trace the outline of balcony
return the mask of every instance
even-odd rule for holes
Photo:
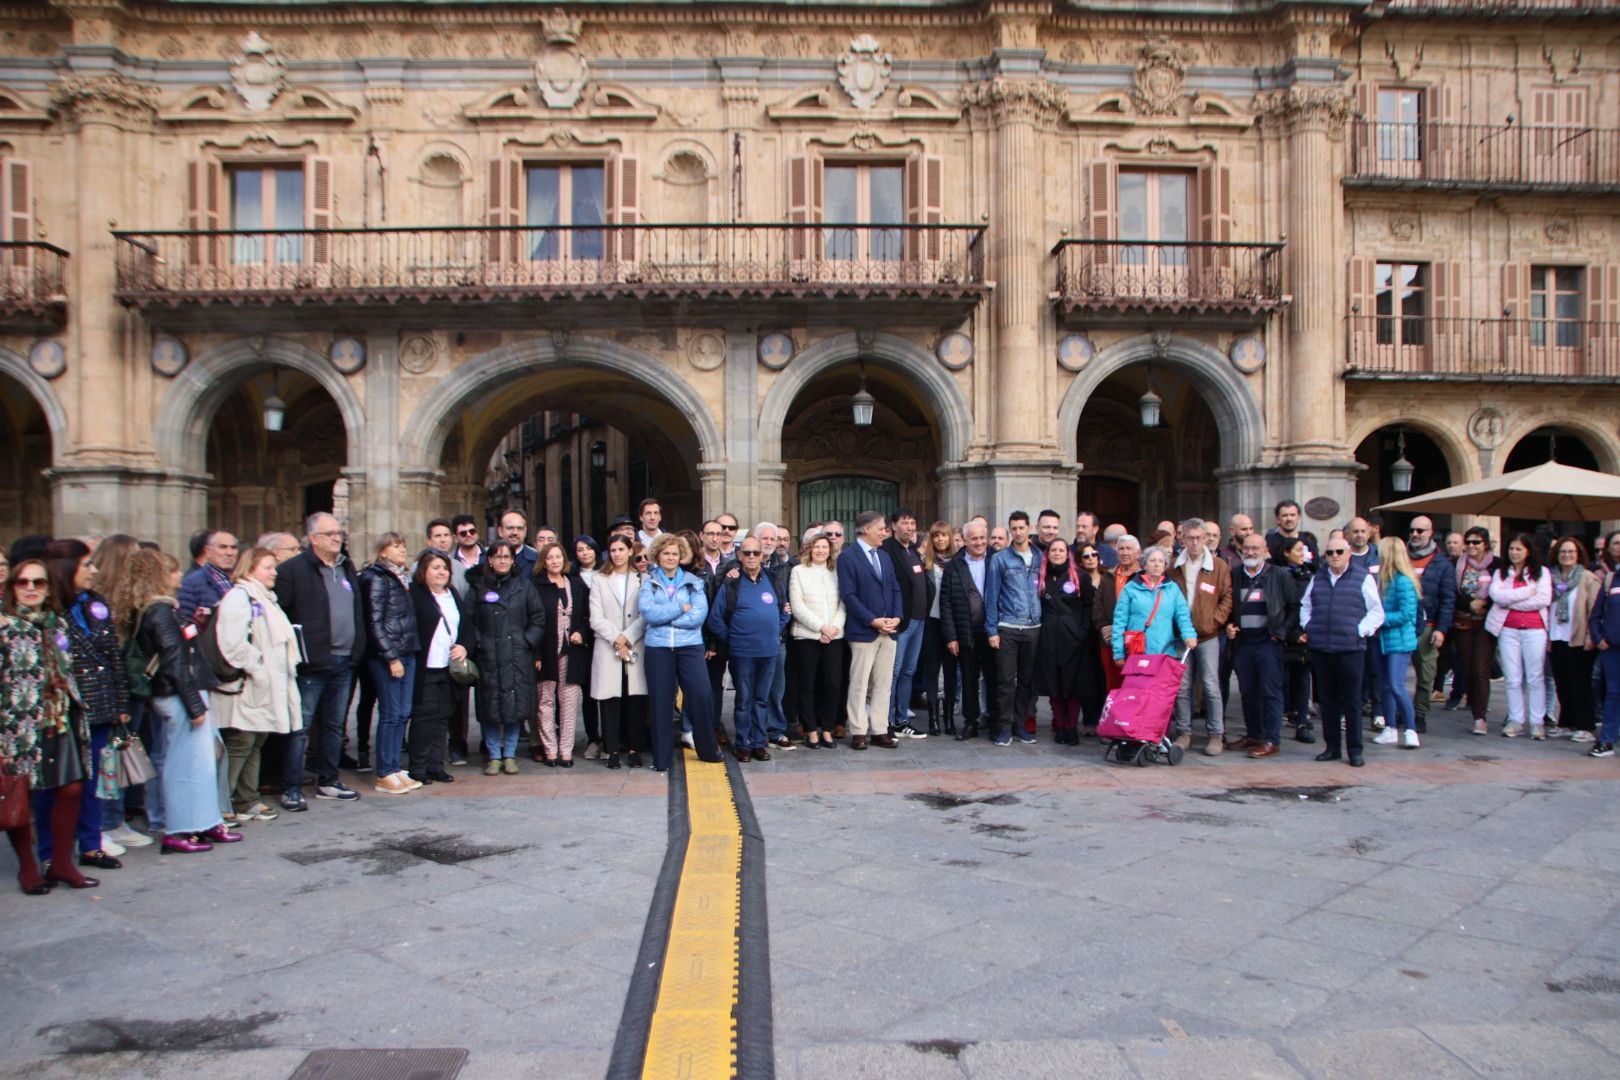
[[[743,224],[570,227],[454,227],[254,231],[116,232],[116,299],[164,323],[211,322],[234,310],[238,321],[288,309],[341,311],[346,318],[431,308],[434,319],[486,327],[534,327],[539,304],[549,325],[616,325],[709,315],[821,324],[874,319],[892,324],[955,325],[985,296],[983,226],[923,225],[819,225]]]
[[[1355,117],[1350,122],[1350,156],[1345,183],[1346,188],[1523,191],[1558,193],[1620,193],[1620,129],[1551,126],[1477,125],[1442,123],[1386,123]]]
[[[1615,0],[1388,0],[1384,14],[1417,17],[1529,17],[1542,18],[1565,17],[1589,17],[1599,15],[1613,15],[1617,6]]]
[[[1104,322],[1129,323],[1170,316],[1211,326],[1251,326],[1289,303],[1282,289],[1280,258],[1282,243],[1249,244],[1218,242],[1163,243],[1146,241],[1073,239],[1061,241],[1052,252],[1058,258],[1055,299],[1064,322],[1075,327]]]
[[[65,324],[67,315],[66,268],[68,252],[44,242],[0,242],[0,328],[13,331],[56,330]]]
[[[1514,382],[1549,381],[1596,384],[1620,382],[1620,322],[1509,318],[1482,319],[1351,315],[1347,320],[1347,378],[1359,380]]]

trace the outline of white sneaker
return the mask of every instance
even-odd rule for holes
[[[686,748],[690,748],[695,750],[695,745],[692,733],[688,731],[683,731],[681,735],[681,740]]]
[[[410,776],[408,772],[401,770],[392,775],[394,779],[404,784],[408,790],[415,790],[425,786]]]
[[[152,838],[126,824],[112,830],[103,837],[110,836],[118,843],[127,848],[140,848],[150,846],[154,843]]]
[[[1418,735],[1416,731],[1412,729],[1407,729],[1402,734],[1402,740],[1401,745],[1403,749],[1415,749],[1420,747],[1420,743]]]
[[[1547,737],[1545,728],[1542,724],[1531,725],[1531,739],[1537,741],[1544,741]]]
[[[1372,742],[1379,745],[1393,745],[1397,743],[1400,737],[1397,731],[1393,728],[1385,726],[1382,731],[1372,739]]]
[[[1371,726],[1374,731],[1382,731],[1386,730],[1387,726],[1386,718],[1381,715],[1375,715],[1371,721]]]
[[[1574,733],[1573,730],[1557,724],[1546,726],[1545,732],[1548,739],[1565,739],[1572,738]]]
[[[1524,725],[1521,723],[1516,723],[1510,722],[1505,725],[1502,732],[1503,737],[1510,738],[1517,738],[1524,732]]]
[[[1572,732],[1569,736],[1572,742],[1577,743],[1589,744],[1596,742],[1596,737],[1592,732],[1581,730],[1577,730]]]
[[[101,851],[107,855],[114,857],[120,856],[126,853],[126,848],[117,842],[107,833],[101,833]]]

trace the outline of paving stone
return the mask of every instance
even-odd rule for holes
[[[1427,1024],[1421,1030],[1482,1075],[1489,1077],[1516,1077],[1537,1078],[1614,1076],[1620,1070],[1620,1058],[1596,1043],[1561,1028],[1539,1025],[1459,1025]]]
[[[955,1048],[914,1047],[903,1044],[879,1043],[856,1043],[815,1046],[800,1049],[795,1056],[795,1075],[802,1080],[840,1080],[853,1077],[870,1077],[882,1080],[963,1080],[966,1074],[957,1059]]]
[[[1427,1080],[1474,1080],[1477,1074],[1448,1050],[1416,1029],[1396,1028],[1345,1033],[1285,1035],[1278,1040],[1283,1052],[1316,1080],[1359,1080],[1366,1077],[1422,1076]]]
[[[1252,1080],[1290,1080],[1301,1077],[1300,1073],[1285,1061],[1268,1043],[1253,1039],[1170,1039],[1161,1040],[1140,1040],[1125,1044],[1123,1050],[1130,1063],[1145,1080],[1162,1077],[1166,1080],[1194,1080],[1204,1078],[1224,1080],[1240,1076]]]
[[[1027,1041],[988,1041],[971,1044],[962,1051],[959,1060],[970,1078],[1016,1077],[1020,1080],[1073,1080],[1079,1076],[1090,1080],[1134,1080],[1136,1075],[1119,1048],[1103,1042],[1074,1040],[1031,1040]]]

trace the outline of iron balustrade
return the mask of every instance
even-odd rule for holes
[[[746,223],[258,230],[116,231],[116,294],[125,305],[276,302],[353,303],[561,296],[731,296],[754,299],[776,296],[863,295],[921,298],[969,296],[985,290],[983,226],[916,224],[750,224]]]
[[[1280,262],[1282,243],[1240,243],[1205,241],[1169,242],[1139,240],[1065,239],[1056,246],[1058,302],[1068,310],[1151,309],[1186,312],[1257,313],[1284,305]]]
[[[0,310],[8,314],[36,317],[42,317],[63,313],[66,306],[66,262],[70,253],[49,243],[33,242],[0,242]]]
[[[1382,186],[1460,186],[1476,188],[1550,188],[1580,190],[1620,186],[1620,130],[1582,126],[1538,126],[1384,122],[1358,117],[1350,119],[1350,180],[1375,182]]]
[[[1359,377],[1477,380],[1551,380],[1620,381],[1620,322],[1543,318],[1439,318],[1427,316],[1357,315],[1347,317],[1347,374]]]
[[[1615,0],[1388,0],[1385,12],[1391,14],[1439,15],[1461,14],[1498,16],[1532,14],[1539,16],[1564,14],[1585,15],[1592,13],[1613,13],[1618,6]]]

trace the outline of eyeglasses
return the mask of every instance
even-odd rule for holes
[[[824,534],[830,538],[843,538],[845,534],[841,531],[834,532],[828,531]]]
[[[729,532],[735,532],[738,528],[738,524],[726,524],[722,523],[718,526],[721,530]]]
[[[1465,544],[1470,545],[1483,545],[1485,541],[1483,539],[1475,538],[1469,538],[1465,540]]]
[[[636,555],[632,561],[635,563],[648,563],[648,556],[644,555]]]
[[[456,535],[467,536],[476,536],[478,531],[476,528],[466,528],[456,530]]]
[[[30,589],[42,589],[48,587],[49,583],[48,578],[19,577],[14,579],[16,587]]]
[[[705,538],[719,537],[720,533],[720,530],[705,530],[701,535]]]
[[[489,556],[489,561],[511,561],[514,557],[509,553],[497,553]]]
[[[1348,554],[1348,548],[1328,548],[1324,553],[1328,555],[1344,555]]]
[[[1080,559],[1095,559],[1099,558],[1099,554],[1095,552],[1085,552],[1080,555]]]
[[[1431,531],[1431,530],[1418,527],[1412,527],[1409,531],[1413,534],[1426,533]]]
[[[311,534],[329,539],[341,539],[346,537],[347,533],[342,530],[330,530]]]
[[[738,553],[743,557],[758,557],[762,555],[762,551],[758,550],[743,550]]]

